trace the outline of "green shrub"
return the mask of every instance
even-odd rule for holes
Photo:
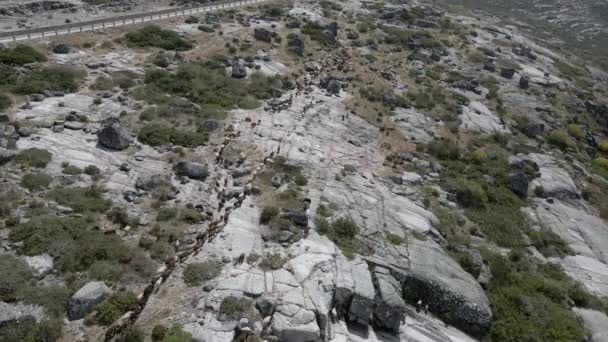
[[[199,25],[198,28],[198,30],[203,31],[201,32],[211,33],[215,31],[211,26],[205,25]]]
[[[101,171],[97,166],[93,165],[89,165],[84,168],[84,173],[91,176],[96,176],[100,175]]]
[[[43,173],[28,173],[23,176],[21,180],[21,186],[31,191],[35,191],[45,189],[47,189],[52,181],[52,177],[47,174]]]
[[[134,327],[130,327],[120,334],[120,336],[115,340],[118,342],[144,342],[145,338],[145,334],[140,330]]]
[[[167,104],[171,98],[178,96],[183,97],[199,105],[201,109],[197,109],[196,114],[201,114],[205,117],[223,117],[225,110],[237,107],[248,109],[256,108],[261,104],[256,100],[270,99],[273,94],[273,83],[276,77],[266,76],[260,73],[255,73],[245,80],[237,80],[226,74],[224,63],[220,60],[211,60],[206,62],[190,63],[182,63],[176,72],[171,72],[164,70],[147,70],[145,78],[145,86],[136,98],[160,105]],[[165,96],[165,93],[171,95],[176,96]]]
[[[559,269],[552,265],[538,265],[536,272],[531,266],[524,253],[512,251],[508,258],[495,255],[490,256],[489,263],[493,277],[489,286],[489,297],[493,314],[493,322],[490,334],[491,340],[502,341],[578,341],[583,340],[584,333],[580,323],[567,305],[564,299],[572,285],[565,274]]]
[[[459,179],[455,179],[448,182],[447,187],[448,191],[453,192],[456,196],[458,203],[467,208],[483,208],[488,201],[488,197],[483,187],[477,181],[460,178]]]
[[[121,291],[113,294],[101,303],[96,306],[96,313],[94,317],[95,322],[104,325],[109,325],[126,313],[135,309],[137,305],[137,297],[133,292]]]
[[[0,267],[3,271],[3,275],[0,279],[0,301],[11,302],[21,299],[18,290],[26,287],[32,278],[32,274],[28,265],[22,260],[10,255],[2,255],[0,258]]]
[[[603,157],[599,156],[592,161],[592,166],[594,170],[595,171],[600,175],[607,179],[608,179],[608,158]]]
[[[264,207],[261,214],[260,219],[260,223],[263,224],[268,224],[274,217],[278,216],[279,212],[279,209],[275,207]]]
[[[387,240],[394,245],[400,245],[404,243],[405,241],[405,239],[403,237],[396,234],[390,233],[386,233]]]
[[[58,341],[62,336],[62,329],[63,325],[62,321],[58,319],[52,320],[45,320],[38,323],[36,321],[33,317],[28,315],[17,320],[11,321],[4,325],[0,326],[0,341],[4,342],[23,341]]]
[[[58,65],[53,65],[33,72],[26,77],[20,78],[14,88],[14,93],[25,95],[38,93],[42,93],[45,91],[52,91],[73,92],[77,91],[80,83],[84,76],[84,73],[71,67]]]
[[[194,16],[190,16],[186,18],[185,21],[186,24],[195,24],[199,22],[199,18]]]
[[[448,140],[433,140],[426,145],[426,152],[432,155],[441,160],[455,160],[459,159],[461,153],[457,142],[452,141]]]
[[[109,209],[110,201],[104,199],[100,190],[94,187],[85,188],[77,187],[71,188],[59,187],[52,190],[48,195],[49,198],[54,200],[59,204],[70,207],[76,212],[80,213],[93,212],[104,212]]]
[[[169,257],[173,255],[175,250],[173,246],[167,242],[162,240],[157,240],[151,247],[149,251],[152,258],[164,262]]]
[[[170,220],[176,218],[178,213],[178,209],[173,207],[171,208],[162,208],[158,211],[156,220],[160,222],[165,222]]]
[[[585,138],[585,133],[581,127],[579,125],[575,124],[570,124],[567,126],[567,130],[569,134],[573,137],[578,140],[581,140]]]
[[[160,124],[150,124],[141,128],[138,134],[138,138],[141,142],[152,146],[171,145],[176,145],[186,147],[195,147],[206,144],[208,137],[206,132],[194,132],[176,128]]]
[[[471,159],[476,163],[480,164],[484,162],[487,158],[487,155],[483,149],[478,149],[471,153]]]
[[[85,217],[81,218],[42,216],[32,218],[26,222],[18,224],[11,228],[9,239],[22,242],[21,252],[26,255],[36,255],[46,253],[55,258],[56,269],[61,272],[83,272],[88,270],[91,274],[95,273],[96,277],[103,280],[115,281],[131,274],[144,277],[154,271],[149,259],[139,253],[134,253],[117,235],[106,235],[101,231],[94,229],[95,222]]]
[[[608,153],[608,140],[604,140],[600,142],[599,141],[598,148],[601,152]]]
[[[231,320],[237,320],[243,317],[246,317],[251,309],[252,303],[250,299],[243,297],[238,297],[230,296],[223,299],[220,305],[219,312],[222,315]]]
[[[52,157],[51,153],[44,149],[30,148],[20,152],[15,158],[15,161],[22,165],[31,167],[44,168],[50,161]]]
[[[572,141],[569,137],[567,133],[563,130],[562,130],[557,129],[550,132],[547,137],[547,141],[548,143],[557,147],[563,150],[565,150],[573,146],[573,142]]]
[[[470,254],[466,253],[461,253],[459,254],[458,254],[456,259],[462,268],[470,274],[475,278],[478,278],[481,272],[481,266],[474,262],[474,261]]]
[[[142,48],[149,47],[156,47],[167,50],[172,50],[183,51],[191,49],[193,47],[192,43],[182,38],[177,32],[170,30],[165,30],[155,25],[148,25],[135,31],[132,31],[126,34],[125,38],[128,46],[131,47],[138,47]]]
[[[485,61],[485,57],[483,53],[480,51],[476,49],[467,54],[467,59],[471,62],[476,64],[480,64],[484,62]]]
[[[71,175],[78,175],[82,173],[82,169],[79,168],[79,167],[72,165],[67,165],[62,169],[62,173],[64,174]]]
[[[106,214],[107,217],[112,223],[120,225],[121,227],[130,226],[136,226],[138,223],[137,219],[130,218],[125,208],[121,207],[112,207]]]
[[[327,31],[325,27],[316,22],[312,22],[308,21],[301,29],[301,33],[309,36],[311,40],[316,41],[323,46],[330,47],[334,46],[336,43],[335,37]]]
[[[12,48],[6,48],[0,50],[0,63],[8,64],[21,65],[38,62],[43,62],[47,60],[46,56],[36,50],[30,46],[20,44]]]
[[[215,278],[221,273],[222,265],[219,261],[212,260],[208,261],[192,263],[186,265],[183,274],[183,279],[186,284],[191,287],[198,286],[207,281],[211,280]]]
[[[182,330],[181,326],[177,325],[174,325],[168,332],[166,336],[162,341],[163,342],[193,342],[195,341],[190,333],[188,333]]]
[[[13,102],[11,98],[6,94],[4,93],[0,93],[0,111],[5,111],[10,107],[11,107]]]
[[[560,256],[564,256],[570,254],[570,250],[566,242],[561,239],[559,235],[556,234],[551,231],[542,229],[538,231],[532,230],[528,233],[532,244],[543,255],[547,257]]]
[[[295,175],[294,180],[295,184],[299,186],[303,186],[307,185],[308,182],[305,176],[304,176],[300,173],[299,173]]]
[[[349,218],[339,218],[330,224],[326,219],[318,216],[315,220],[315,223],[320,234],[325,235],[337,245],[340,247],[344,255],[348,258],[353,258],[356,248],[356,236],[359,232],[359,228],[353,220]]]
[[[282,268],[283,266],[287,261],[287,259],[282,257],[279,253],[268,253],[261,259],[258,265],[262,270],[267,270],[265,271],[273,270],[277,270]]]
[[[205,220],[206,216],[205,216],[195,209],[189,208],[182,208],[180,211],[179,219],[184,222],[190,224],[196,224],[201,222]]]
[[[167,334],[168,330],[165,326],[161,325],[157,325],[153,328],[151,336],[152,340],[156,342],[158,341],[162,341],[165,337]]]
[[[112,89],[114,85],[112,79],[108,77],[104,76],[101,76],[96,79],[94,84],[92,85],[92,89],[99,91],[107,91],[112,90]]]

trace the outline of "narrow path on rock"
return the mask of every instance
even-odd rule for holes
[[[145,308],[148,301],[153,293],[157,292],[164,282],[170,277],[177,267],[185,262],[190,256],[198,254],[207,242],[212,241],[220,233],[227,223],[230,215],[233,210],[239,207],[248,195],[247,189],[251,186],[256,177],[263,171],[265,164],[257,167],[255,172],[252,177],[243,188],[243,192],[236,197],[238,199],[233,208],[229,211],[221,202],[217,210],[218,218],[209,223],[208,228],[196,236],[196,241],[193,246],[184,251],[179,252],[174,256],[170,258],[166,261],[164,266],[150,281],[148,285],[138,297],[138,301],[136,309],[127,313],[106,330],[105,337],[105,341],[110,341],[116,336],[135,324],[138,318]],[[222,164],[223,160],[222,155],[225,149],[231,141],[238,137],[240,132],[227,134],[225,140],[216,156],[215,165],[223,169]],[[216,189],[220,197],[224,197],[224,190],[225,182],[219,182],[220,186]]]

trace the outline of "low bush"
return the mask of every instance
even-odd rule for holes
[[[558,129],[552,131],[548,134],[546,139],[548,143],[561,149],[565,150],[573,146],[573,143],[566,131]]]
[[[278,253],[271,253],[267,254],[263,257],[262,258],[258,264],[259,267],[263,270],[269,271],[270,270],[277,270],[282,268],[283,266],[287,261],[287,259],[283,257]]]
[[[199,18],[194,16],[190,16],[186,18],[185,21],[186,24],[195,24],[199,22]]]
[[[225,317],[230,320],[237,320],[243,317],[247,317],[249,313],[252,309],[252,302],[250,299],[243,297],[238,297],[230,296],[223,299],[220,305],[219,313]]]
[[[394,245],[400,245],[404,243],[405,241],[405,239],[401,236],[396,234],[390,233],[386,233],[386,237],[389,242]]]
[[[145,340],[145,334],[140,330],[134,327],[130,327],[123,331],[120,335],[116,340],[116,342],[144,342]]]
[[[197,29],[203,32],[209,33],[213,33],[215,30],[214,31],[213,27],[206,25],[199,25]]]
[[[30,167],[43,168],[49,163],[52,158],[51,153],[44,149],[34,148],[29,148],[17,154],[15,161],[20,164],[26,166]]]
[[[23,341],[58,341],[62,336],[63,323],[60,319],[46,320],[37,323],[34,317],[30,316],[26,316],[21,318],[0,326],[0,341],[4,342]]]
[[[441,160],[456,160],[460,158],[461,152],[457,142],[452,141],[447,139],[445,140],[434,140],[428,143],[425,148],[426,152],[432,155]]]
[[[336,40],[334,36],[323,26],[316,22],[309,21],[303,25],[301,29],[301,33],[309,36],[311,40],[316,41],[323,46],[328,47],[335,46]]]
[[[19,78],[13,90],[15,93],[23,95],[41,93],[48,91],[75,92],[78,88],[80,83],[84,76],[82,71],[67,66],[53,65],[33,72],[29,75],[25,77]]]
[[[82,169],[79,168],[79,167],[72,165],[67,165],[62,169],[62,173],[68,175],[78,175],[82,173]]]
[[[175,325],[167,332],[165,337],[160,341],[165,342],[195,342],[195,341],[190,333],[184,331],[181,326],[177,325]]]
[[[582,326],[566,303],[569,292],[574,293],[571,289],[574,285],[558,266],[550,264],[538,265],[535,269],[526,256],[524,252],[514,250],[506,257],[495,255],[490,256],[489,263],[493,277],[489,285],[488,292],[493,314],[493,322],[490,334],[491,340],[502,341],[521,341],[526,340],[549,341],[578,341],[584,339],[584,332]]]
[[[359,228],[353,220],[349,218],[339,218],[330,224],[326,219],[318,216],[315,220],[318,232],[323,235],[325,235],[337,245],[340,247],[344,255],[348,258],[353,258],[356,250],[356,237],[359,231]]]
[[[608,153],[608,140],[603,140],[599,142],[598,147],[598,148],[601,152]]]
[[[207,281],[211,280],[215,278],[220,274],[222,267],[221,262],[214,260],[210,260],[208,261],[192,263],[186,265],[183,274],[183,279],[186,284],[191,287],[200,285]]]
[[[30,46],[26,45],[19,44],[12,48],[5,48],[0,50],[0,63],[17,65],[21,65],[33,63],[38,62],[43,62],[47,60],[46,56]]]
[[[446,184],[447,191],[454,193],[459,204],[468,208],[484,208],[488,201],[488,197],[483,187],[477,181],[461,178],[449,180]]]
[[[159,124],[150,124],[141,128],[138,134],[138,138],[142,143],[153,146],[170,145],[176,145],[186,147],[195,147],[203,145],[208,141],[208,135],[204,132],[195,132],[177,128],[171,126]]]
[[[607,179],[608,179],[608,158],[602,157],[601,156],[596,158],[592,161],[592,166],[595,172]]]
[[[182,37],[175,31],[163,29],[155,25],[148,25],[135,31],[131,31],[125,35],[125,39],[129,47],[137,47],[141,48],[150,47],[155,47],[167,50],[172,50],[183,51],[191,49],[193,47],[192,43]]]
[[[137,305],[137,297],[134,293],[126,291],[121,291],[113,294],[101,303],[96,306],[96,312],[93,319],[96,322],[103,325],[109,325],[126,313],[135,309]]]
[[[44,216],[38,216],[12,227],[9,236],[11,241],[23,243],[21,252],[26,255],[37,255],[47,253],[55,259],[56,269],[61,272],[96,272],[99,280],[106,280],[105,275],[111,278],[118,272],[119,276],[115,279],[107,279],[113,281],[131,274],[143,277],[149,274],[150,266],[149,259],[132,250],[116,235],[106,235],[101,231],[94,229],[95,221],[85,217],[79,218]]]
[[[3,275],[0,279],[0,301],[11,302],[21,299],[18,291],[27,286],[32,277],[31,271],[28,265],[22,260],[10,255],[2,255],[0,258],[0,267],[3,271]]]
[[[89,165],[84,168],[83,172],[88,175],[92,176],[96,176],[100,175],[101,171],[97,166],[93,165]]]
[[[461,267],[475,278],[478,278],[481,272],[481,268],[473,259],[470,254],[466,253],[459,253],[456,258]]]
[[[135,218],[130,218],[125,208],[121,207],[112,207],[106,214],[106,216],[112,223],[120,225],[121,227],[130,226],[135,226],[138,224],[138,220]]]
[[[565,256],[571,252],[568,246],[564,240],[556,234],[551,231],[542,229],[544,230],[532,230],[527,234],[530,238],[532,244],[544,257]]]
[[[178,209],[176,208],[170,207],[172,208],[162,208],[158,210],[157,216],[156,220],[160,222],[164,222],[168,221],[177,217],[178,213]]]
[[[161,325],[157,325],[153,328],[151,336],[152,340],[156,342],[161,341],[164,339],[168,332],[168,330],[165,326]]]
[[[581,127],[579,125],[575,124],[570,124],[567,126],[567,130],[569,134],[573,137],[578,140],[581,140],[585,138],[585,133]]]
[[[274,217],[278,216],[279,212],[279,209],[275,207],[264,207],[261,214],[260,219],[260,223],[263,224],[268,224]]]
[[[107,211],[110,205],[110,201],[104,199],[100,190],[94,187],[83,188],[79,187],[68,188],[64,187],[57,187],[48,194],[48,198],[53,200],[62,205],[70,207],[76,212],[80,213],[95,212],[101,213]]]
[[[23,176],[21,180],[21,186],[31,191],[36,191],[40,190],[47,189],[52,181],[52,177],[47,174],[43,173],[28,173]]]
[[[4,93],[0,93],[0,111],[4,111],[11,107],[13,103],[12,99],[6,94]]]

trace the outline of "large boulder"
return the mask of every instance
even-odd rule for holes
[[[510,157],[509,161],[512,166],[524,163],[531,165],[537,166],[537,171],[535,177],[531,178],[531,186],[533,190],[537,187],[542,188],[544,196],[553,197],[560,199],[575,199],[580,197],[580,193],[573,179],[568,172],[563,166],[561,161],[550,155],[533,153],[527,155],[523,154],[518,154],[515,156]]]
[[[334,305],[339,314],[345,316],[349,321],[364,325],[368,325],[373,313],[373,309],[375,293],[371,275],[367,263],[360,261],[350,261],[343,257],[339,256],[336,260],[336,284],[334,296]]]
[[[373,279],[376,290],[376,295],[374,301],[374,325],[379,328],[388,330],[399,334],[399,329],[403,317],[405,313],[405,303],[402,298],[402,291],[399,283],[390,273],[388,269],[381,267],[376,267],[373,274]]]
[[[232,65],[232,70],[231,74],[233,78],[244,78],[247,76],[247,72],[246,67],[244,61],[240,60],[235,62]]]
[[[305,208],[285,208],[282,216],[290,221],[296,225],[302,227],[307,227],[308,225],[308,219]]]
[[[271,329],[273,334],[279,338],[279,341],[302,342],[318,342],[322,341],[319,327],[315,313],[307,308],[292,304],[287,304],[278,306],[273,316],[272,325]]]
[[[54,263],[53,264],[53,259],[50,255],[46,254],[41,254],[43,255],[38,255],[30,257],[28,256],[25,257],[25,261],[32,270],[35,277],[42,278],[46,275],[52,271]]]
[[[18,304],[11,304],[0,301],[0,327],[1,327],[14,321],[27,316],[33,317],[36,321],[40,321],[45,317],[43,308],[39,306],[35,305],[16,303]]]
[[[1,165],[10,161],[15,158],[16,153],[15,151],[6,149],[0,147],[0,165]]]
[[[108,297],[113,292],[102,282],[90,282],[86,284],[75,293],[70,300],[68,308],[68,318],[71,320],[76,320],[82,318],[94,310],[94,307]]]
[[[254,31],[254,39],[266,42],[271,42],[274,35],[275,37],[276,33],[264,28],[255,28]]]
[[[287,38],[287,42],[288,50],[299,56],[304,56],[305,51],[305,47],[303,39],[298,35],[296,34],[289,34]]]
[[[118,123],[111,123],[98,132],[99,144],[107,148],[115,150],[124,150],[134,141],[128,129],[124,127]]]
[[[431,312],[445,322],[475,336],[485,336],[489,331],[492,319],[492,313],[486,294],[475,278],[461,268],[459,264],[446,254],[442,247],[430,239],[425,240],[409,239],[408,244],[409,259],[410,267],[404,270],[392,269],[392,275],[402,284],[404,299],[409,303],[415,304],[420,298],[424,304],[428,304]]]
[[[204,181],[208,177],[209,173],[208,168],[206,164],[189,161],[180,161],[174,166],[175,173],[179,176],[187,177],[193,179]]]
[[[326,88],[329,94],[339,94],[341,89],[341,83],[339,80],[335,79],[330,79],[327,83]]]

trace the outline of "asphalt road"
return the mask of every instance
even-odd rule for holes
[[[82,32],[104,30],[110,28],[163,20],[171,18],[192,15],[224,9],[236,7],[262,2],[265,0],[223,0],[196,7],[186,7],[126,15],[67,24],[12,31],[0,32],[0,42],[5,43],[46,38],[61,35]]]

